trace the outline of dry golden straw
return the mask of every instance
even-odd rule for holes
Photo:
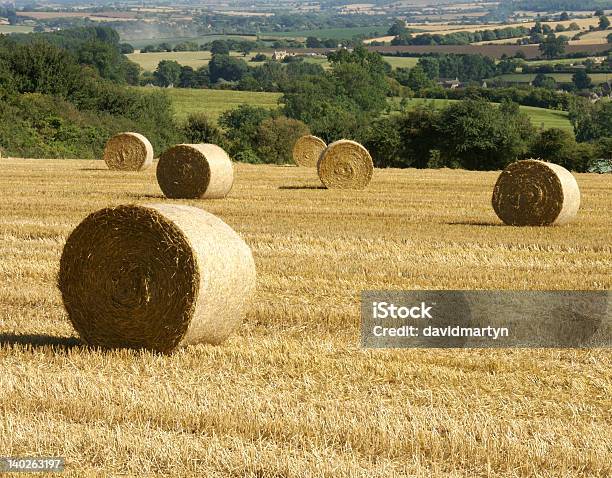
[[[298,139],[295,144],[293,150],[293,157],[294,161],[298,166],[307,167],[316,167],[320,156],[327,146],[323,140],[315,136],[307,135]]]
[[[152,145],[147,138],[140,134],[128,132],[119,134],[111,138],[106,144],[103,156],[107,165],[111,170],[138,171],[146,169],[152,165],[154,153]]]
[[[205,199],[222,198],[228,195],[233,185],[234,176],[232,163],[227,153],[221,147],[211,144],[180,144],[169,149],[161,155],[157,168],[157,180],[164,194],[169,198],[175,198],[194,199],[201,198]]]
[[[321,155],[317,165],[319,177],[324,185],[330,189],[363,189],[370,183],[373,173],[373,161],[367,149],[357,142],[346,140],[341,140],[331,144],[325,149]]]
[[[58,284],[70,320],[85,343],[106,348],[143,348],[168,353],[187,344],[206,343],[217,344],[222,342],[240,325],[255,287],[255,266],[250,248],[229,226],[216,217],[200,209],[182,205],[156,204],[144,206],[130,205],[104,209],[89,215],[69,236],[61,258]]]
[[[500,175],[494,188],[492,201],[494,210],[498,216],[505,224],[515,226],[531,226],[562,225],[574,219],[580,206],[580,191],[575,178],[570,172],[558,165],[537,160],[525,160],[510,164]]]

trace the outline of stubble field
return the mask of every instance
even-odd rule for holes
[[[377,170],[370,188],[363,192],[321,190],[314,171],[288,167],[237,165],[235,189],[225,201],[181,201],[217,214],[240,233],[253,250],[258,272],[258,291],[240,331],[222,346],[195,346],[169,356],[133,351],[99,351],[80,346],[69,326],[55,284],[59,259],[66,236],[88,213],[113,204],[163,202],[152,171],[128,174],[108,171],[101,161],[0,160],[0,181],[0,456],[46,455],[67,457],[67,476],[103,475],[276,477],[505,476],[609,476],[612,472],[612,363],[609,350],[453,350],[367,351],[359,349],[359,294],[364,289],[609,289],[612,285],[612,185],[606,176],[578,175],[584,202],[577,222],[560,228],[509,228],[500,225],[490,207],[490,195],[497,173],[433,170]]]

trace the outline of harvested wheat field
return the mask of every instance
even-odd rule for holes
[[[152,476],[349,477],[437,476],[446,477],[543,477],[610,476],[612,472],[612,357],[609,350],[360,350],[359,345],[359,293],[365,289],[611,289],[612,281],[612,183],[609,176],[577,175],[583,201],[577,220],[563,227],[515,228],[502,226],[491,206],[491,196],[498,174],[442,170],[376,170],[367,190],[325,190],[313,170],[307,168],[237,165],[235,187],[225,200],[165,200],[157,185],[154,167],[144,172],[112,172],[100,161],[1,160],[0,191],[0,456],[63,456],[68,462],[63,476],[116,475]],[[239,233],[252,249],[257,269],[257,290],[243,326],[221,346],[196,345],[166,356],[142,351],[101,351],[80,346],[68,321],[55,283],[62,249],[70,232],[91,212],[123,203],[159,203],[196,205],[219,217]]]

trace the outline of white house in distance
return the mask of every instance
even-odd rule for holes
[[[273,55],[272,56],[272,60],[275,61],[283,61],[285,58],[295,56],[295,53],[289,53],[286,51],[275,51]]]

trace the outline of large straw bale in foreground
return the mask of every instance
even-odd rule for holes
[[[140,134],[129,132],[116,135],[109,140],[105,147],[103,157],[110,170],[137,171],[146,169],[152,165],[154,154],[152,145],[147,138]]]
[[[346,140],[341,140],[331,144],[325,149],[321,155],[317,165],[319,178],[326,187],[330,189],[363,189],[370,183],[373,173],[373,161],[367,149],[357,142]]]
[[[575,178],[570,172],[558,165],[537,160],[524,160],[510,164],[500,175],[494,188],[492,201],[495,212],[504,223],[514,226],[529,226],[562,225],[572,220],[577,214],[580,204],[580,191]]]
[[[327,146],[323,140],[315,136],[307,135],[299,138],[296,142],[293,149],[293,158],[296,165],[304,167],[316,167],[320,156]]]
[[[207,199],[222,198],[228,195],[233,185],[234,176],[232,163],[227,153],[221,148],[213,144],[181,144],[173,147],[162,154],[157,165],[157,180],[164,194],[169,198],[198,199],[198,198]]]
[[[123,206],[101,210],[90,215],[72,233],[68,239],[61,258],[58,283],[69,318],[85,343],[93,346],[143,348],[169,353],[178,347],[198,343],[218,344],[226,339],[241,323],[255,287],[255,266],[250,248],[229,226],[215,216],[197,208],[181,205],[158,204],[143,206]]]

